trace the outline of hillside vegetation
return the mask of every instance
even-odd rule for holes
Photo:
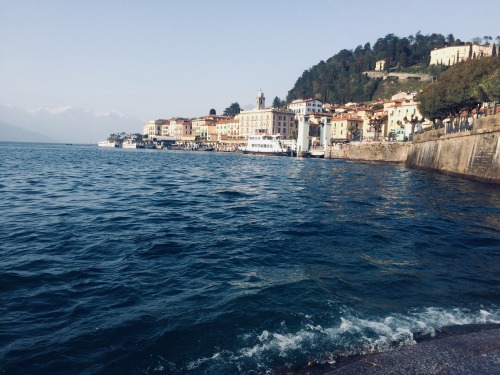
[[[495,56],[478,59],[470,59],[450,67],[447,71],[440,75],[439,79],[434,83],[426,85],[422,91],[418,94],[419,108],[420,113],[431,120],[441,122],[444,118],[449,117],[453,118],[459,116],[464,112],[469,114],[474,110],[480,111],[482,103],[486,102],[497,103],[500,101],[500,58]]]
[[[430,52],[436,48],[440,48],[450,45],[463,45],[464,43],[451,34],[446,37],[440,34],[423,35],[419,33],[401,38],[391,34],[377,40],[373,47],[368,42],[364,46],[360,45],[353,50],[342,50],[325,61],[321,61],[316,65],[303,72],[287,95],[287,102],[302,98],[317,98],[326,102],[339,104],[353,101],[360,102],[386,98],[395,92],[419,89],[423,86],[423,82],[415,81],[411,83],[404,81],[390,80],[386,82],[381,79],[370,79],[361,72],[374,70],[376,62],[380,60],[385,60],[385,66],[388,71],[396,71],[434,74],[439,72],[429,71]],[[408,90],[404,86],[408,84]]]

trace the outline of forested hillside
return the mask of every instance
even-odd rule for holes
[[[385,60],[385,66],[387,70],[419,72],[428,72],[428,66],[430,59],[430,53],[433,49],[453,45],[460,45],[465,44],[451,34],[446,37],[440,34],[423,35],[419,33],[401,38],[391,34],[377,40],[373,47],[368,42],[364,46],[360,45],[353,50],[342,50],[326,61],[321,61],[316,65],[305,71],[288,93],[287,102],[297,99],[314,97],[330,103],[344,103],[354,101],[359,102],[372,100],[382,80],[378,79],[370,79],[361,73],[365,71],[374,70],[376,62],[380,60]]]

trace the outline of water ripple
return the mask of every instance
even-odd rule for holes
[[[0,294],[2,342],[0,346],[0,371],[8,373],[63,373],[69,370],[80,373],[251,374],[294,368],[310,362],[325,363],[347,355],[356,355],[414,343],[421,335],[436,334],[444,325],[500,323],[500,196],[493,186],[393,166],[349,163],[344,161],[291,158],[258,158],[230,153],[106,150],[88,146],[0,143],[0,155]]]

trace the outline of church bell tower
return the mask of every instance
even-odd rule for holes
[[[265,108],[265,99],[264,94],[260,89],[258,93],[257,92],[256,103],[256,109],[260,110]]]

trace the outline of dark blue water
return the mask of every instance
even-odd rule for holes
[[[287,368],[300,368],[309,363],[333,363],[343,357],[413,344],[420,335],[433,334],[445,325],[500,323],[500,196],[498,187],[390,165],[360,164],[337,160],[259,157],[237,154],[170,151],[103,149],[92,146],[0,143],[0,371],[7,373],[248,374],[275,373]]]

